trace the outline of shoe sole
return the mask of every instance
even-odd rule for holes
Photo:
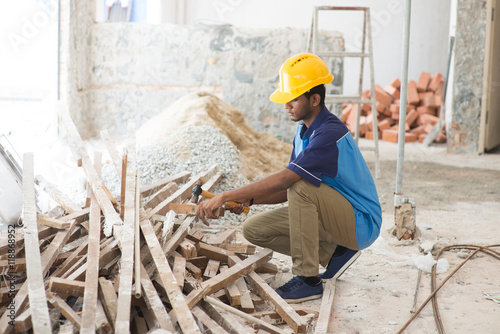
[[[361,254],[362,253],[358,251],[353,257],[349,259],[349,261],[344,264],[340,269],[332,278],[322,279],[323,282],[326,282],[331,279],[338,279],[350,266]]]
[[[321,298],[323,294],[318,294],[320,295],[314,295],[298,299],[284,299],[287,303],[292,304],[300,303],[306,301],[317,299]]]

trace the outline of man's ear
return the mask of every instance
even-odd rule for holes
[[[321,101],[321,98],[319,94],[315,94],[310,97],[310,98],[312,105],[312,106],[316,107],[314,106],[319,106]]]

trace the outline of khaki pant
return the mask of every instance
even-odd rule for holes
[[[256,215],[247,219],[243,226],[243,235],[249,241],[259,246],[273,249],[274,251],[291,256],[293,262],[292,273],[301,276],[316,276],[319,272],[319,264],[326,266],[338,245],[353,249],[358,249],[355,230],[355,217],[353,208],[349,201],[333,188],[323,184],[318,188],[306,180],[302,179],[288,189],[288,207],[283,207]]]

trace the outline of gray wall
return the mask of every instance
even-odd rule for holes
[[[90,26],[90,43],[83,39],[84,45],[74,51],[79,57],[76,81],[81,89],[69,94],[75,112],[80,112],[79,121],[85,123],[80,128],[84,137],[99,136],[99,129],[108,128],[117,138],[125,134],[127,121],[133,118],[138,126],[159,113],[180,97],[190,92],[201,90],[216,94],[226,102],[241,110],[253,128],[281,136],[288,142],[293,136],[296,125],[290,121],[283,107],[269,101],[269,96],[278,86],[278,71],[283,61],[291,55],[305,50],[308,30],[304,29],[263,29],[235,28],[231,26],[182,26],[166,24],[154,25],[131,23],[97,23]],[[340,79],[342,75],[342,61],[331,59],[332,71],[337,79],[329,86],[332,93],[340,91]],[[338,33],[330,32],[333,38],[327,39],[331,50],[343,50],[343,40]],[[322,38],[322,43],[326,43],[327,38]]]
[[[454,55],[453,104],[451,119],[447,121],[448,151],[455,153],[476,153],[478,149],[481,107],[481,99],[483,86],[486,21],[486,2],[474,0],[458,0],[457,7],[456,38],[455,42]]]

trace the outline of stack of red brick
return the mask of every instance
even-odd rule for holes
[[[440,73],[431,74],[426,72],[422,72],[417,82],[411,80],[407,86],[407,111],[405,129],[405,142],[422,142],[438,121],[440,112],[444,85],[444,81]],[[380,139],[398,143],[399,114],[400,104],[400,80],[396,79],[391,83],[383,88],[377,84],[375,88],[378,126]],[[373,117],[371,104],[361,104],[360,136],[369,139],[373,139]],[[342,120],[348,127],[353,135],[355,134],[357,104],[344,104],[342,111]],[[442,129],[434,141],[440,143],[446,142],[446,130]],[[371,90],[365,90],[362,95],[363,99],[371,99]]]

